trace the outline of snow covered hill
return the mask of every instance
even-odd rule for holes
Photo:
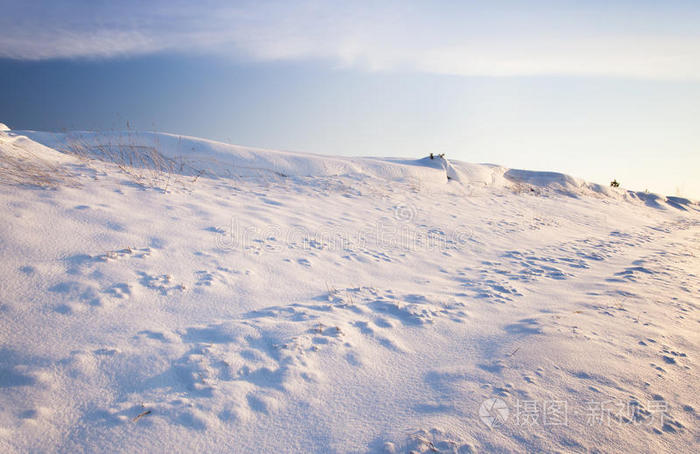
[[[256,149],[161,133],[48,133],[0,129],[0,317],[0,451],[5,452],[550,452],[693,452],[698,443],[698,308],[700,304],[700,206],[697,202],[587,183],[566,175],[436,159],[348,158]]]

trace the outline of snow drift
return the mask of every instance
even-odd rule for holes
[[[599,187],[565,175],[438,159],[348,158],[256,149],[158,133],[51,133],[0,130],[0,432],[0,452],[301,452],[305,453],[564,452],[696,452],[698,419],[697,316],[700,306],[700,217],[697,204],[685,199]]]
[[[456,184],[469,189],[485,188],[548,191],[574,196],[583,195],[598,195],[642,202],[649,206],[662,209],[669,208],[684,209],[695,204],[686,198],[682,204],[675,198],[668,198],[655,194],[628,191],[588,182],[565,174],[554,172],[508,169],[497,165],[467,163],[439,157],[414,159],[328,156],[286,151],[271,150],[232,145],[208,140],[164,133],[140,132],[86,132],[52,133],[29,131],[6,131],[5,135],[15,140],[30,140],[44,146],[42,153],[48,153],[46,148],[72,156],[115,162],[131,167],[156,167],[160,170],[196,177],[203,175],[220,178],[237,177],[271,178],[282,177],[326,177],[371,178],[389,181],[412,182],[435,191],[452,190]]]

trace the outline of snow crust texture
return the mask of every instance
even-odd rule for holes
[[[698,441],[698,306],[700,302],[700,207],[696,201],[599,186],[566,175],[436,159],[344,158],[248,148],[160,133],[52,133],[0,130],[0,272],[0,452],[622,452],[695,452]]]

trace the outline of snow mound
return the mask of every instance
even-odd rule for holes
[[[348,177],[356,179],[369,178],[440,186],[450,181],[482,186],[505,185],[502,168],[486,164],[452,163],[443,158],[404,159],[372,157],[343,157],[264,149],[226,144],[209,140],[163,133],[141,132],[87,132],[53,133],[30,131],[15,131],[42,145],[70,154],[85,155],[94,159],[111,160],[125,159],[130,166],[136,164],[147,165],[154,159],[168,160],[175,164],[179,173],[217,177]]]
[[[526,183],[530,185],[542,188],[547,187],[567,191],[575,191],[587,187],[583,180],[562,173],[543,171],[535,171],[516,169],[510,169],[503,175],[509,180],[518,183]]]
[[[199,138],[156,132],[76,132],[60,133],[6,130],[0,134],[8,140],[45,158],[61,155],[60,161],[73,156],[117,164],[121,168],[143,168],[192,177],[227,178],[249,178],[266,181],[284,178],[309,179],[343,179],[351,181],[379,181],[386,185],[400,181],[420,190],[439,193],[456,190],[462,193],[472,193],[479,188],[503,189],[536,194],[560,194],[573,197],[586,196],[608,197],[661,209],[673,208],[678,210],[699,209],[698,204],[685,199],[643,192],[636,192],[588,182],[563,173],[506,168],[491,164],[477,164],[451,160],[438,156],[415,159],[376,157],[346,157],[264,149],[234,145]]]
[[[3,123],[0,123],[0,131],[8,131],[11,129],[8,126]]]
[[[697,452],[697,313],[700,302],[700,209],[691,201],[592,185],[564,175],[437,159],[344,158],[248,148],[165,134],[107,133],[53,133],[0,131],[0,381],[0,452],[303,452],[307,453],[348,452],[603,452],[623,446],[630,452]],[[151,182],[167,178],[166,189]]]

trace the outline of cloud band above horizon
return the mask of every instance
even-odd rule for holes
[[[277,2],[238,2],[208,1],[197,3],[156,1],[145,3],[130,0],[121,2],[0,1],[0,57],[25,60],[126,57],[162,53],[214,55],[246,61],[325,61],[334,66],[373,71],[395,70],[466,76],[527,76],[548,75],[595,76],[671,80],[700,80],[700,9],[689,2],[667,2],[663,5],[645,1],[608,3],[593,1],[581,6],[574,2],[499,2],[486,7],[476,2],[457,5],[451,2],[343,2],[329,1]]]

